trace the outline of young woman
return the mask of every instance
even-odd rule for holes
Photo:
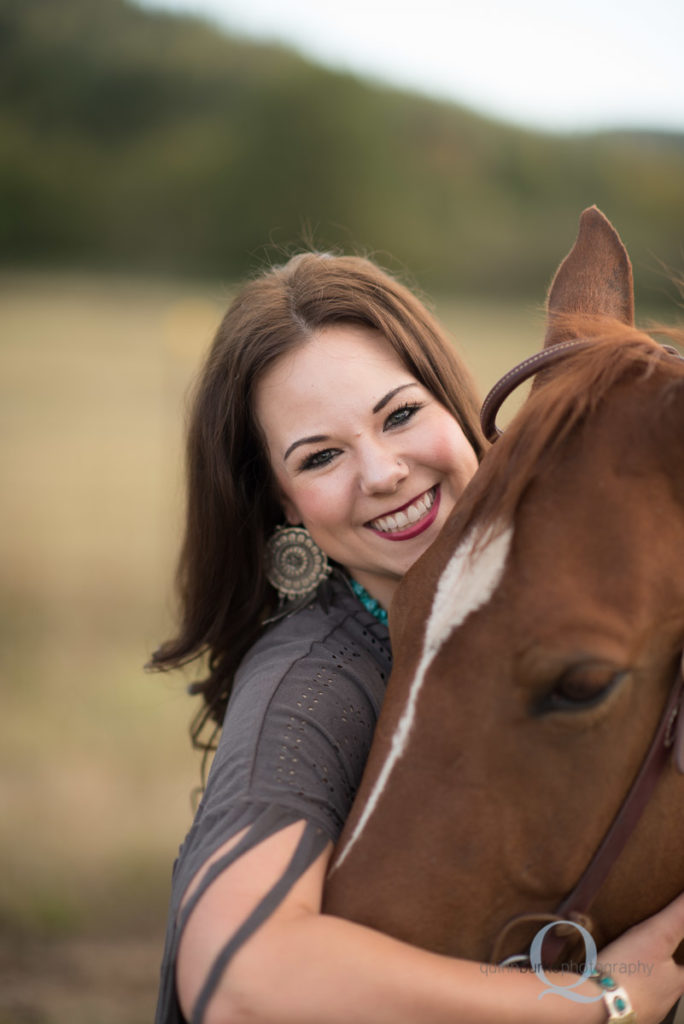
[[[176,863],[157,1022],[319,1024],[431,1022],[597,1022],[608,1019],[603,1001],[582,1004],[561,998],[539,1000],[540,982],[534,975],[482,973],[481,965],[424,952],[358,925],[319,913],[327,864],[362,774],[391,665],[385,610],[402,575],[434,540],[477,466],[483,446],[471,380],[431,315],[411,293],[367,260],[305,253],[247,285],[230,307],[217,333],[196,392],[188,443],[189,490],[186,535],[179,570],[182,616],[179,635],[154,654],[153,664],[166,669],[207,653],[208,677],[193,687],[206,701],[197,731],[209,716],[224,727],[200,808]],[[630,996],[640,1024],[659,1022],[684,989],[684,970],[673,963],[672,952],[684,935],[683,898],[621,939],[602,954],[607,960],[649,963],[651,972],[630,979]],[[577,992],[596,995],[595,982],[587,980]]]

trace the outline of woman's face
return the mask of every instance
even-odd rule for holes
[[[380,332],[362,326],[341,324],[324,327],[310,340],[277,361],[264,373],[256,391],[256,413],[266,439],[270,461],[287,519],[292,524],[303,524],[326,555],[340,563],[386,607],[401,577],[435,539],[477,466],[477,457],[456,420],[408,370]]]

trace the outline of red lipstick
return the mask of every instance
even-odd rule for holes
[[[411,539],[419,535],[431,526],[437,516],[440,504],[441,489],[438,484],[435,489],[435,493],[432,506],[428,512],[419,521],[412,523],[404,529],[387,532],[379,530],[368,524],[367,528],[371,530],[378,536],[391,541],[401,541]],[[414,503],[414,498],[399,509],[394,512],[400,511]]]

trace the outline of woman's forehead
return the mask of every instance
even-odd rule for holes
[[[379,331],[355,325],[332,325],[315,333],[313,337],[281,357],[264,372],[257,390],[263,394],[272,389],[300,392],[302,397],[344,385],[360,392],[383,386],[387,379],[400,375],[407,379],[415,379],[392,346]]]
[[[307,429],[323,429],[326,423],[358,414],[366,414],[391,391],[403,384],[418,383],[390,344],[379,331],[354,325],[331,325],[313,336],[310,340],[280,358],[264,374],[257,387],[255,410],[262,427],[268,433]]]

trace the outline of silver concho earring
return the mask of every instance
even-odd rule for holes
[[[300,527],[287,527],[279,526],[267,543],[268,560],[266,570],[267,579],[277,591],[281,600],[302,597],[314,591],[331,570],[327,557],[314,541],[306,528]]]

